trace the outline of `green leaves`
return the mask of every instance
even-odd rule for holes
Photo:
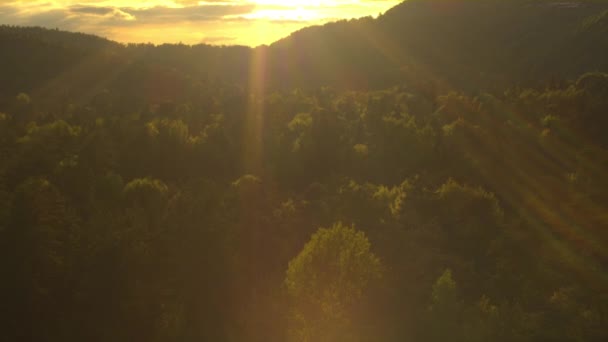
[[[441,308],[454,306],[457,301],[456,284],[452,277],[452,272],[448,269],[443,272],[443,273],[437,280],[433,286],[432,295],[432,303],[431,310],[441,310]]]
[[[28,340],[205,341],[455,341],[460,342],[564,340],[602,341],[606,339],[606,278],[608,205],[606,131],[608,76],[600,73],[587,74],[572,82],[557,80],[533,89],[513,89],[503,93],[482,87],[485,82],[500,84],[483,65],[464,74],[475,95],[453,88],[463,71],[432,70],[437,63],[458,69],[458,58],[442,52],[439,62],[432,55],[461,44],[450,38],[451,47],[433,42],[433,53],[411,57],[428,65],[428,70],[386,65],[396,79],[403,73],[414,77],[403,85],[379,91],[345,91],[327,88],[292,90],[288,81],[276,94],[249,96],[248,83],[223,81],[240,79],[246,70],[235,67],[230,78],[216,61],[247,55],[248,49],[130,46],[125,57],[92,56],[83,67],[117,60],[113,73],[103,68],[83,79],[79,67],[65,75],[75,82],[67,87],[63,77],[27,86],[0,88],[0,125],[0,262],[6,276],[0,284],[7,313],[0,312],[0,322],[20,322],[2,332],[9,341],[26,329],[36,335]],[[356,73],[348,68],[328,70],[328,82],[335,74],[357,84]],[[218,52],[216,56],[183,64],[195,51]],[[376,41],[379,32],[360,32],[352,38]],[[30,85],[38,69],[28,73],[14,71]],[[14,96],[22,89],[32,92],[34,100]],[[201,77],[206,62],[220,68]],[[303,75],[313,69],[295,60]],[[356,27],[368,30],[372,21],[367,19]],[[433,81],[434,76],[445,77],[446,85]],[[391,13],[396,28],[404,22]],[[34,58],[48,59],[46,53],[30,54]],[[353,44],[348,59],[360,52]],[[387,44],[381,54],[396,52]],[[8,47],[0,57],[16,53]],[[498,53],[484,45],[484,53]],[[382,70],[373,69],[380,82]],[[82,93],[70,90],[82,84]],[[49,336],[61,329],[65,335]]]
[[[285,284],[293,306],[294,328],[291,335],[296,336],[295,340],[328,340],[328,335],[338,337],[344,334],[349,335],[350,321],[353,313],[350,311],[357,302],[361,300],[371,282],[379,278],[383,272],[380,261],[370,250],[370,243],[363,233],[337,222],[330,228],[320,228],[311,238],[300,253],[289,264],[285,280]]]
[[[146,178],[139,178],[133,180],[124,186],[124,194],[128,205],[145,208],[151,212],[162,209],[168,198],[168,189],[167,185],[158,179]]]

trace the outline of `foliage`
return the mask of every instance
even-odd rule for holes
[[[293,316],[290,334],[294,341],[329,341],[337,339],[346,340],[353,340],[351,321],[353,305],[360,301],[370,282],[382,275],[380,260],[370,252],[370,244],[363,232],[358,232],[352,227],[345,226],[340,222],[327,229],[322,227],[315,233],[296,257],[290,261],[285,280],[286,288],[293,304]]]
[[[376,19],[365,18],[309,28],[271,46],[258,48],[169,45],[122,45],[91,36],[34,28],[0,27],[0,128],[0,327],[3,339],[13,341],[404,341],[608,341],[608,178],[608,92],[604,0],[566,4],[547,0],[483,1],[409,0]],[[252,89],[249,78],[252,53],[267,52],[265,87]]]

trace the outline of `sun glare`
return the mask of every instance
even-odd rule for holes
[[[316,11],[299,7],[294,8],[278,9],[267,9],[259,10],[243,17],[250,19],[262,19],[276,21],[312,21],[320,19],[319,15]]]
[[[385,11],[396,4],[400,0],[294,0],[290,1],[274,0],[133,0],[36,0],[4,2],[0,0],[0,21],[7,25],[41,26],[94,34],[124,43],[136,42],[197,44],[202,43],[221,45],[240,45],[257,46],[263,44],[270,44],[304,27],[344,19],[357,18],[370,15],[374,16]],[[3,13],[13,14],[4,18]]]

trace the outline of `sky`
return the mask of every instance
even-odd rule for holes
[[[124,43],[169,43],[229,45],[244,45],[255,46],[271,43],[288,35],[292,32],[304,27],[338,20],[377,15],[398,4],[400,0],[294,0],[290,1],[272,0],[147,0],[140,1],[125,0],[0,0],[0,24],[47,27],[93,34]]]

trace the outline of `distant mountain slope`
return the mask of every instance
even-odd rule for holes
[[[608,69],[608,35],[606,35],[608,6],[607,1],[467,0],[409,0],[395,7],[377,19],[368,18],[329,24],[322,27],[306,28],[272,45],[278,60],[287,60],[287,67],[278,66],[285,80],[324,82],[339,81],[360,83],[361,86],[388,83],[403,77],[426,75],[456,86],[471,89],[488,86],[524,83],[547,77],[575,77],[584,71]]]
[[[0,86],[0,106],[7,107],[18,93],[25,92],[40,100],[52,99],[55,104],[57,97],[65,98],[67,103],[84,103],[108,89],[112,89],[116,96],[129,97],[129,103],[156,103],[175,99],[183,87],[182,83],[211,82],[242,83],[248,73],[248,68],[251,52],[250,48],[238,46],[230,47],[171,45],[132,44],[124,45],[91,35],[53,30],[36,27],[0,26],[0,73],[4,76]]]
[[[103,39],[95,36],[33,27],[26,28],[5,26],[0,26],[0,71],[4,77],[0,85],[0,94],[12,93],[17,90],[24,91],[36,87],[41,80],[49,80],[63,73],[95,55],[105,52],[116,51],[120,48],[120,44]]]

